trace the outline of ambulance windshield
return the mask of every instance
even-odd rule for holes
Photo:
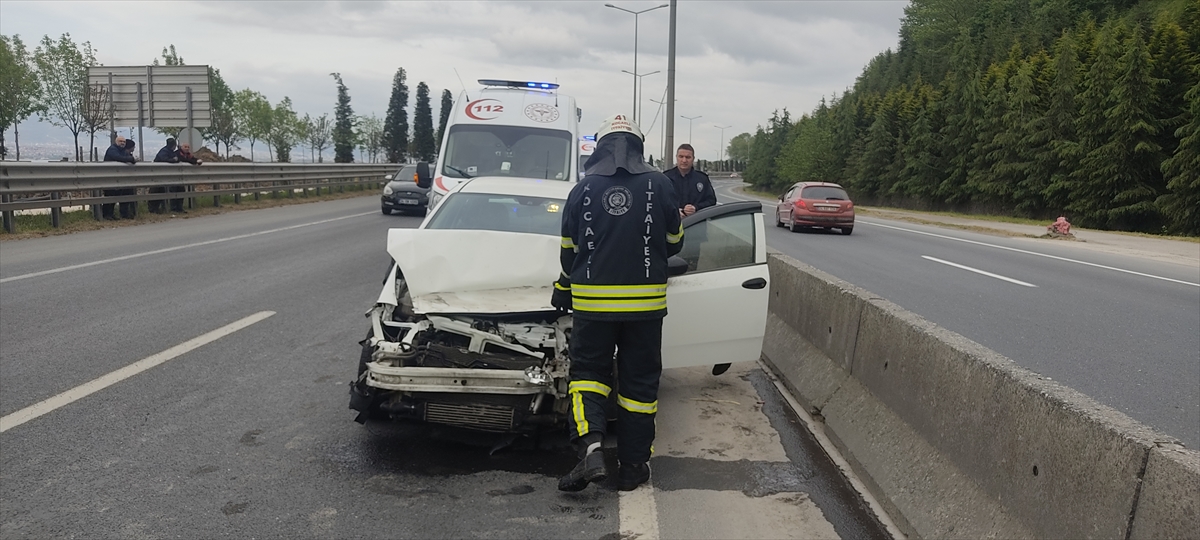
[[[545,179],[569,180],[570,166],[576,155],[576,143],[573,136],[567,131],[537,128],[497,125],[460,124],[450,127],[441,174],[451,178],[467,178],[481,176],[504,176]]]

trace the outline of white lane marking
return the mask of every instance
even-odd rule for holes
[[[0,418],[0,433],[20,425],[117,383],[175,358],[209,343],[259,322],[274,315],[274,311],[262,311],[187,341],[141,360],[30,406]]]
[[[929,236],[956,241],[1036,256],[1098,268],[1186,285],[1200,287],[1200,283],[1191,282],[1150,274],[1078,260],[1010,247],[938,234],[887,225],[859,219],[860,223]]]
[[[1036,285],[1003,276],[967,266],[924,255],[921,258],[958,268],[979,274],[1027,287],[1036,288]]]
[[[367,212],[351,215],[256,232],[183,245],[140,253],[133,254],[47,270],[0,279],[0,283],[5,283],[13,281],[37,277],[109,263],[165,253],[246,238],[279,232],[357,217],[374,214],[377,212]]]
[[[813,418],[795,398],[764,361],[760,358],[758,362],[763,371],[770,379],[794,413],[799,417],[826,453],[849,481],[853,487],[862,497],[888,531],[893,539],[902,540],[908,538],[899,528],[884,508],[858,476],[836,446],[825,433],[825,424],[816,422]]]
[[[658,524],[658,517],[653,487],[649,481],[633,491],[619,492],[619,530],[621,538],[635,538],[639,540],[658,540],[660,536]]]

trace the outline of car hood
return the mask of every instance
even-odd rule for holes
[[[422,188],[409,181],[392,181],[387,185],[394,191],[415,192],[424,193],[428,193],[428,188]]]
[[[471,230],[390,229],[388,239],[388,251],[403,273],[416,313],[467,313],[490,314],[551,311],[552,282],[560,275],[559,253],[561,240],[557,237],[535,234]]]

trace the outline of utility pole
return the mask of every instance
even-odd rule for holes
[[[677,15],[677,0],[669,0],[669,43],[666,104],[665,128],[664,161],[664,170],[674,166],[674,128],[675,112],[674,108],[675,96],[676,25]]]

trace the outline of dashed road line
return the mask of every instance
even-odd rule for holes
[[[964,270],[986,276],[1023,286],[1027,287],[1036,288],[1036,285],[993,273],[956,263],[951,262],[928,256],[923,255],[922,258],[939,263]]]
[[[262,311],[187,341],[141,360],[30,406],[0,418],[0,433],[20,425],[85,397],[207,344],[273,316],[275,311]]]

